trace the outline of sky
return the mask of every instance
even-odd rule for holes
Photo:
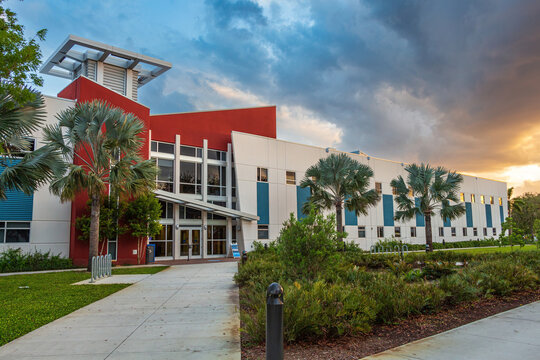
[[[540,1],[500,0],[359,1],[190,0],[180,1],[164,0],[140,1],[7,0],[4,5],[17,13],[29,36],[42,28],[48,29],[47,40],[41,44],[44,61],[70,33],[169,61],[174,67],[139,90],[139,101],[151,108],[152,114],[269,105],[276,105],[278,138],[347,151],[359,150],[372,156],[404,162],[427,162],[464,173],[505,181],[516,188],[515,193],[540,192],[540,20]],[[68,80],[44,76],[43,93],[53,95],[68,84]]]

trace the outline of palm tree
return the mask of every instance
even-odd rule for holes
[[[64,201],[72,200],[77,194],[86,191],[91,201],[91,221],[90,225],[88,269],[90,272],[92,256],[98,256],[100,200],[108,188],[113,193],[127,196],[139,194],[155,187],[157,168],[154,161],[142,159],[139,154],[144,141],[142,137],[144,130],[144,123],[133,114],[124,113],[121,109],[113,107],[105,102],[95,100],[91,102],[77,104],[74,108],[68,109],[57,115],[59,122],[54,126],[50,126],[45,129],[45,138],[49,145],[59,151],[68,163],[62,173],[57,174],[51,183],[50,190]]]
[[[342,220],[342,213],[343,207],[351,211],[355,211],[356,215],[363,214],[367,214],[367,209],[372,206],[376,205],[381,198],[375,189],[368,189],[370,180],[373,176],[373,170],[368,166],[360,163],[343,153],[338,155],[332,154],[325,158],[320,159],[318,163],[308,168],[305,174],[305,178],[301,181],[300,186],[304,188],[309,187],[311,191],[311,195],[308,202],[303,205],[303,212],[307,213],[312,206],[319,210],[324,209],[335,209],[337,225],[337,231],[341,233],[343,231]]]
[[[41,94],[27,90],[31,95],[31,100],[23,104],[17,103],[11,94],[4,92],[0,94],[0,199],[6,200],[6,190],[18,190],[31,195],[38,187],[51,180],[54,172],[62,167],[62,161],[58,153],[47,147],[41,147],[36,150],[32,150],[32,144],[29,138],[43,125],[45,118],[44,102]]]
[[[465,206],[459,202],[458,192],[463,179],[462,175],[455,172],[449,171],[442,167],[433,168],[428,164],[411,164],[404,167],[408,174],[406,182],[401,175],[391,181],[391,186],[397,190],[397,195],[395,199],[398,209],[395,213],[395,220],[408,220],[417,215],[423,215],[425,219],[426,237],[427,251],[433,251],[431,219],[434,213],[438,212],[442,219],[454,219],[465,213]],[[415,197],[419,197],[419,202],[415,201]]]

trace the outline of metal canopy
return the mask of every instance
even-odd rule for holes
[[[157,198],[162,200],[176,203],[192,208],[203,211],[214,213],[222,216],[234,218],[240,218],[244,220],[255,221],[259,220],[259,217],[256,215],[243,212],[235,210],[225,207],[193,199],[185,195],[177,194],[172,193],[160,190],[155,190],[154,192]]]
[[[160,75],[171,68],[172,64],[168,62],[102,43],[73,35],[69,35],[65,41],[60,46],[44,63],[40,70],[41,73],[47,74],[70,79],[73,79],[75,70],[86,60],[92,60],[106,63],[128,69],[132,69],[139,72],[138,77],[139,86],[143,85]],[[74,46],[79,46],[87,49],[84,53],[73,49]],[[152,67],[152,69],[143,68],[142,64]]]

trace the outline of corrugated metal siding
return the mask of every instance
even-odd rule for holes
[[[470,202],[466,202],[465,204],[466,208],[466,217],[467,227],[473,227],[473,221],[472,210],[472,206]]]
[[[104,64],[103,85],[125,96],[126,71],[126,69],[118,67],[108,64]]]
[[[493,227],[492,222],[492,218],[491,205],[489,204],[485,204],[486,220],[487,227]]]
[[[425,220],[424,215],[418,214],[417,212],[416,217],[416,225],[417,227],[421,227],[425,226]],[[421,199],[419,198],[415,198],[415,203],[416,207],[420,208],[421,203]]]
[[[91,60],[87,60],[86,65],[86,71],[85,76],[92,80],[96,81],[96,62]]]
[[[137,101],[138,97],[138,72],[134,71],[132,73],[132,100]]]
[[[7,190],[6,192],[7,200],[0,200],[0,221],[5,220],[32,221],[33,212],[33,195],[27,195],[20,191],[14,190]],[[2,166],[0,169],[0,174],[4,169]],[[17,163],[21,160],[14,160],[14,163]]]
[[[259,217],[258,224],[269,224],[269,184],[266,182],[257,182],[257,214]]]
[[[394,226],[394,221],[393,200],[393,196],[391,195],[383,195],[383,208],[384,222],[384,226]]]
[[[302,212],[302,208],[304,204],[308,201],[311,195],[311,191],[309,187],[303,188],[299,186],[296,186],[297,204],[297,217],[298,219],[302,219],[306,217],[306,215]]]

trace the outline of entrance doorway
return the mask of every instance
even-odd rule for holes
[[[192,258],[201,258],[201,228],[180,228],[180,257],[189,259]]]

